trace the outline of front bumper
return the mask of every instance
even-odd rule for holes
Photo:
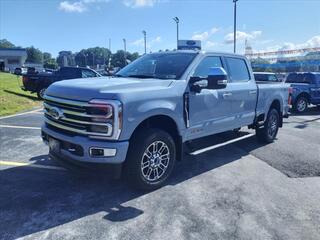
[[[47,143],[49,137],[59,141],[60,145],[59,152],[55,152],[54,155],[63,159],[67,159],[75,162],[84,163],[94,163],[117,164],[121,164],[125,161],[129,145],[129,141],[114,142],[99,140],[90,139],[90,138],[78,135],[79,136],[71,136],[54,131],[50,129],[44,124],[42,127],[42,135],[43,141]],[[116,149],[116,153],[114,156],[102,157],[94,157],[90,155],[90,147]],[[68,151],[68,147],[64,147],[67,145],[72,147],[78,150],[76,152]]]

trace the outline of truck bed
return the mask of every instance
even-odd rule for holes
[[[274,100],[278,100],[281,105],[282,106],[287,108],[288,107],[288,103],[287,101],[289,97],[289,84],[287,84],[283,82],[262,82],[264,83],[257,82],[258,93],[257,98],[257,102],[256,113],[258,117],[260,114],[267,113],[268,111],[269,106],[271,105]]]

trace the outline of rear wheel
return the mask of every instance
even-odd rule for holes
[[[266,120],[263,127],[261,128],[257,128],[256,131],[256,135],[258,138],[258,140],[264,142],[269,143],[273,142],[277,135],[279,127],[280,120],[280,116],[278,111],[276,109],[272,108],[269,112]]]
[[[46,89],[47,88],[42,88],[38,90],[37,93],[38,98],[41,100],[43,99]]]
[[[136,134],[130,142],[130,145],[124,169],[125,170],[125,174],[130,184],[139,189],[148,190],[153,190],[162,186],[170,175],[174,167],[176,158],[176,152],[174,140],[168,133],[159,129],[147,129]]]
[[[299,97],[296,101],[294,105],[294,110],[299,113],[302,113],[306,111],[308,107],[308,99],[306,97],[300,96],[302,97]]]

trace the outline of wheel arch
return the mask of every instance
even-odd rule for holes
[[[310,102],[311,95],[310,97],[309,93],[305,92],[302,92],[298,94],[295,98],[295,104],[300,97],[305,97],[307,100],[309,104]]]
[[[162,114],[160,115],[156,115],[150,116],[139,123],[131,135],[130,140],[140,131],[143,131],[143,129],[148,128],[153,128],[160,129],[166,132],[171,135],[176,145],[177,160],[181,160],[182,156],[182,138],[177,124],[175,120],[171,117],[167,115]]]

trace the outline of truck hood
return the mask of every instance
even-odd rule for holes
[[[145,79],[130,78],[108,77],[100,77],[98,78],[93,78],[77,79],[60,81],[53,84],[46,90],[46,95],[54,97],[76,100],[83,101],[88,101],[94,98],[117,99],[119,94],[124,94],[127,92],[141,92],[159,90],[168,88],[174,80]]]

